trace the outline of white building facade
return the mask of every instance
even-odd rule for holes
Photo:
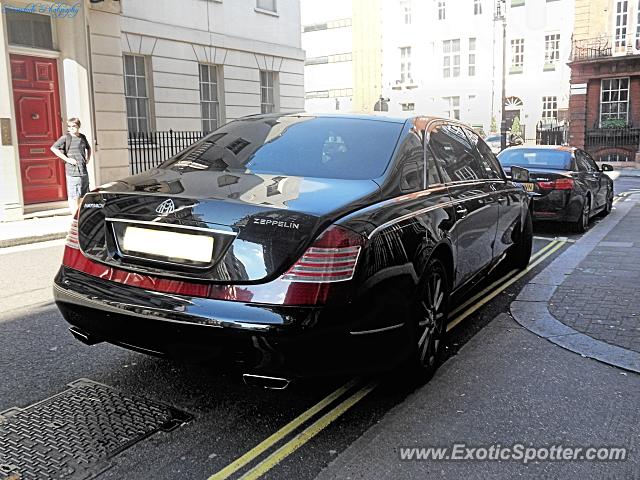
[[[66,117],[80,117],[83,130],[94,149],[94,160],[89,164],[91,185],[99,185],[130,174],[130,134],[174,130],[203,133],[244,115],[276,111],[297,111],[304,108],[304,53],[301,47],[299,0],[194,0],[157,2],[153,0],[106,0],[97,4],[84,0],[72,11],[60,12],[57,2],[40,2],[36,10],[26,1],[0,2],[0,159],[0,221],[20,218],[26,212],[64,205],[66,189],[61,161],[49,154],[49,145],[66,131]]]
[[[353,39],[352,16],[353,8],[351,0],[328,0],[320,2],[316,0],[301,0],[302,46],[306,54],[305,67],[305,109],[310,112],[345,111],[352,111],[354,86],[353,69]]]
[[[383,97],[389,98],[389,112],[414,111],[418,113],[457,118],[487,133],[500,129],[502,89],[502,55],[503,33],[502,20],[495,20],[496,6],[494,0],[435,0],[424,2],[413,0],[387,0],[383,5]],[[509,0],[501,3],[501,12],[506,12],[506,90],[508,127],[517,116],[528,142],[535,142],[536,123],[561,118],[568,107],[570,70],[566,64],[570,54],[574,17],[574,0]]]

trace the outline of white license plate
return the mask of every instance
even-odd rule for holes
[[[532,183],[522,183],[524,190],[530,192],[534,191],[534,184]]]
[[[210,263],[212,259],[214,238],[209,236],[187,234],[164,230],[156,230],[137,227],[127,226],[121,247],[125,254],[144,254],[165,257],[174,260],[185,260],[203,263]]]

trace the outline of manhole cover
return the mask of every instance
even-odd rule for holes
[[[67,390],[23,409],[15,408],[0,413],[0,480],[63,479],[74,480],[91,478],[109,467],[109,459],[118,453],[159,430],[168,431],[190,420],[191,416],[166,405],[122,393],[110,387],[85,379],[80,379],[70,384]]]

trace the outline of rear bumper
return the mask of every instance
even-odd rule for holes
[[[106,281],[62,266],[54,281],[54,298],[65,319],[92,343],[104,341],[145,353],[181,360],[210,362],[240,369],[247,373],[258,373],[292,377],[340,374],[387,370],[405,359],[409,352],[409,330],[406,324],[408,309],[391,316],[377,305],[351,305],[339,307],[284,307],[180,296],[150,291]]]
[[[533,219],[539,221],[576,222],[582,213],[582,198],[570,191],[561,191],[559,190],[550,192],[546,195],[541,197],[534,197],[533,204]]]

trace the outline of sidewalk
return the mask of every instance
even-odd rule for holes
[[[501,478],[640,478],[640,411],[637,407],[640,393],[640,298],[637,292],[640,281],[640,195],[631,195],[618,202],[609,217],[595,225],[526,285],[511,306],[512,316],[501,314],[467,343],[456,356],[446,362],[427,385],[417,390],[335,459],[317,478],[321,480],[338,479]],[[526,465],[517,461],[400,460],[400,447],[450,447],[461,442],[468,447],[512,446],[519,443],[537,448],[558,445],[580,447],[618,446],[628,448],[627,461],[535,461]]]
[[[41,217],[36,217],[23,220],[8,222],[0,222],[0,248],[33,243],[50,240],[65,238],[71,224],[72,218],[68,210],[56,215]]]

